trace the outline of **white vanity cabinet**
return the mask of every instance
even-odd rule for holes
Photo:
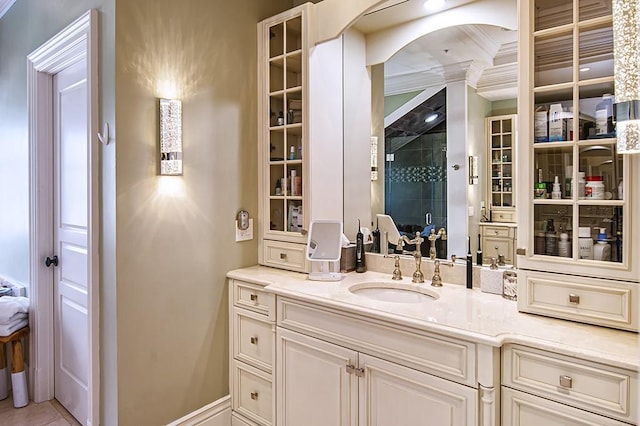
[[[502,366],[502,425],[526,426],[553,425],[573,426],[584,425],[618,425],[637,424],[638,414],[638,372],[621,369],[617,367],[560,355],[519,345],[508,344],[503,347]]]
[[[232,416],[233,426],[256,425],[269,426],[274,424],[275,402],[275,384],[272,377],[275,358],[275,295],[265,291],[263,285],[230,278],[229,287],[230,334],[230,377]]]
[[[611,113],[614,91],[612,8],[611,0],[592,2],[581,0],[565,0],[554,2],[543,0],[524,0],[520,3],[519,26],[519,58],[517,199],[518,211],[517,245],[518,281],[518,307],[521,311],[628,330],[638,331],[638,289],[640,281],[639,245],[640,231],[640,193],[636,188],[640,175],[640,155],[621,155],[616,150],[616,135]]]
[[[475,344],[400,327],[328,308],[323,308],[304,302],[278,297],[276,358],[277,424],[281,426],[310,425],[403,425],[426,424],[449,425],[495,425],[497,403],[493,399],[497,393],[479,389],[476,373],[477,358],[488,360],[480,355]],[[499,376],[497,369],[491,373],[493,363],[489,361],[485,372],[497,385]],[[480,392],[483,396],[482,407],[478,406]],[[498,351],[489,350],[497,359]]]

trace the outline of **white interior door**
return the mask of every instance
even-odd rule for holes
[[[54,362],[55,368],[54,377],[55,397],[81,424],[87,424],[88,408],[89,373],[88,368],[90,358],[88,300],[88,164],[87,74],[86,57],[78,61],[53,76],[54,140],[54,253],[59,259],[54,275]]]

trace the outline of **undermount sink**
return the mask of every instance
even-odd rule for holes
[[[435,301],[439,298],[439,294],[435,291],[425,287],[414,284],[399,282],[392,282],[383,281],[379,282],[367,282],[355,284],[349,287],[349,291],[354,294],[375,300],[388,302],[409,303],[419,303]]]

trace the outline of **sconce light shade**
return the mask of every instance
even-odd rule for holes
[[[640,103],[640,46],[640,2],[625,0],[613,0],[613,24],[614,46],[614,74],[616,97],[615,112],[617,143],[617,152],[623,154],[640,153],[640,111],[638,107]]]
[[[378,136],[371,136],[370,141],[371,168],[371,181],[374,181],[378,180],[378,159],[377,161],[378,153]]]
[[[160,175],[182,175],[182,106],[181,101],[177,100],[160,99]]]

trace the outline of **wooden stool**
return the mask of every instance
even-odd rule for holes
[[[5,344],[10,342],[12,345],[12,373],[11,377],[12,381],[14,407],[18,408],[28,405],[28,395],[26,381],[26,374],[24,370],[24,362],[23,347],[21,338],[27,336],[30,330],[27,325],[8,336],[0,336],[0,373],[0,399],[5,399],[8,395],[6,372],[7,362],[6,357]]]

